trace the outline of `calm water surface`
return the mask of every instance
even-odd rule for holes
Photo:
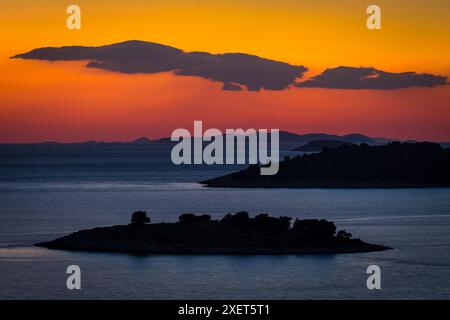
[[[116,157],[14,157],[2,155],[0,161],[0,298],[42,299],[46,298],[69,299],[89,298],[126,299],[369,299],[450,298],[450,189],[215,189],[205,188],[195,182],[225,173],[225,169],[199,167],[179,168],[167,164],[167,158],[154,156],[150,158]],[[148,210],[153,222],[176,221],[179,214],[185,212],[208,213],[217,219],[226,213],[246,210],[253,214],[265,212],[303,218],[327,218],[363,240],[393,247],[390,251],[363,254],[288,256],[135,256],[123,254],[88,253],[57,251],[32,247],[33,243],[54,238],[84,228],[126,223],[131,212],[138,209]],[[72,264],[80,265],[82,272],[82,291],[70,291],[66,289],[66,267]],[[382,291],[369,291],[366,287],[366,267],[371,264],[380,265],[382,272]]]

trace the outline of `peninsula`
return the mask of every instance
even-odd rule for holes
[[[279,163],[279,172],[275,175],[260,175],[259,165],[253,165],[244,170],[201,182],[208,187],[268,188],[310,188],[314,187],[325,188],[394,188],[417,187],[450,187],[450,149],[444,149],[438,144],[428,142],[410,143],[393,142],[388,144],[379,146],[370,146],[366,144],[356,145],[343,145],[337,148],[325,148],[319,153],[299,155],[292,158],[286,158]]]

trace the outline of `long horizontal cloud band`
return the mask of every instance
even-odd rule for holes
[[[202,52],[193,52],[187,53],[175,48],[159,44],[140,41],[128,41],[121,43],[98,47],[84,47],[78,46],[55,48],[44,48],[36,49],[24,54],[17,55],[13,58],[35,59],[55,61],[62,60],[91,60],[87,66],[96,68],[125,73],[152,73],[172,71],[177,75],[185,75],[196,76],[225,83],[223,88],[227,90],[241,90],[242,86],[249,90],[257,91],[261,89],[276,90],[282,90],[294,83],[296,79],[302,77],[307,68],[300,66],[295,66],[285,63],[261,58],[256,56],[238,53],[214,54]]]
[[[134,40],[115,44],[97,47],[71,46],[57,48],[51,47],[35,49],[27,53],[17,55],[11,58],[32,59],[54,61],[89,60],[87,67],[95,68],[124,73],[154,73],[171,71],[178,75],[196,76],[223,83],[223,90],[241,90],[245,88],[252,91],[257,91],[262,89],[271,90],[282,90],[291,86],[306,87],[350,89],[395,89],[413,87],[431,87],[447,84],[447,78],[430,74],[418,74],[413,72],[397,73],[390,73],[371,68],[340,67],[326,70],[321,74],[302,82],[297,82],[308,69],[303,66],[296,66],[281,62],[241,53],[212,54],[204,52],[185,52],[179,49],[155,43]]]

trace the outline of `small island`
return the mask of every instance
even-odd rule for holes
[[[353,239],[351,234],[343,230],[337,231],[335,223],[325,220],[310,219],[302,220],[296,219],[292,224],[292,218],[284,216],[274,217],[264,214],[259,214],[251,218],[247,212],[239,212],[235,214],[228,214],[219,220],[212,220],[210,215],[181,214],[177,223],[159,223],[153,224],[145,211],[138,211],[132,214],[131,222],[127,225],[120,225],[79,231],[52,241],[35,244],[44,248],[77,251],[109,252],[138,254],[169,254],[176,255],[185,254],[206,255],[221,254],[250,255],[323,254],[354,253],[389,250],[385,246],[366,243],[358,239]]]
[[[288,158],[279,163],[279,172],[274,175],[261,175],[259,165],[253,165],[244,170],[200,182],[208,187],[257,188],[399,188],[422,187],[450,187],[450,149],[442,148],[439,144],[427,142],[411,143],[392,142],[388,144],[379,146],[370,146],[366,144],[356,145],[343,145],[336,148],[323,148],[321,152]]]

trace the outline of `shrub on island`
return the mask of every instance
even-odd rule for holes
[[[147,215],[146,211],[137,211],[132,214],[131,219],[130,225],[140,225],[148,223],[152,222],[151,221],[150,217]]]
[[[231,226],[243,226],[254,227],[271,228],[274,230],[278,230],[282,231],[287,230],[291,227],[291,222],[292,218],[284,216],[276,217],[270,217],[268,213],[263,213],[256,215],[253,219],[249,216],[248,212],[242,211],[235,214],[228,214],[223,217],[219,222],[227,224]]]
[[[243,211],[233,214],[227,214],[218,222],[231,227],[243,227],[251,229],[255,228],[275,231],[276,233],[281,232],[289,232],[302,241],[329,239],[335,237],[339,240],[348,240],[352,238],[352,234],[343,230],[337,231],[336,225],[333,222],[322,219],[306,219],[304,220],[296,219],[293,225],[291,223],[292,218],[285,216],[273,217],[266,213],[259,214],[252,218],[247,211]],[[192,213],[186,213],[179,216],[179,223],[185,224],[188,223],[201,223],[214,222],[209,214],[196,215]],[[137,211],[132,214],[130,225],[134,226],[139,225],[147,224],[152,221],[145,211]]]
[[[238,212],[235,214],[227,214],[219,221],[222,223],[226,223],[233,226],[246,226],[250,223],[250,218],[248,212],[244,211],[240,211],[242,212]]]
[[[346,239],[344,240],[350,239],[352,238],[352,234],[348,232],[347,232],[344,230],[340,230],[336,235],[337,238],[340,239]]]
[[[336,227],[333,222],[322,219],[318,220],[319,219],[308,219],[302,220],[296,219],[293,226],[293,229],[299,237],[303,238],[312,239],[323,239],[332,238],[336,233]]]
[[[255,216],[254,221],[255,226],[270,227],[282,230],[288,230],[291,226],[291,222],[292,218],[290,217],[285,216],[275,217],[271,217],[266,213],[264,214],[260,214]]]

